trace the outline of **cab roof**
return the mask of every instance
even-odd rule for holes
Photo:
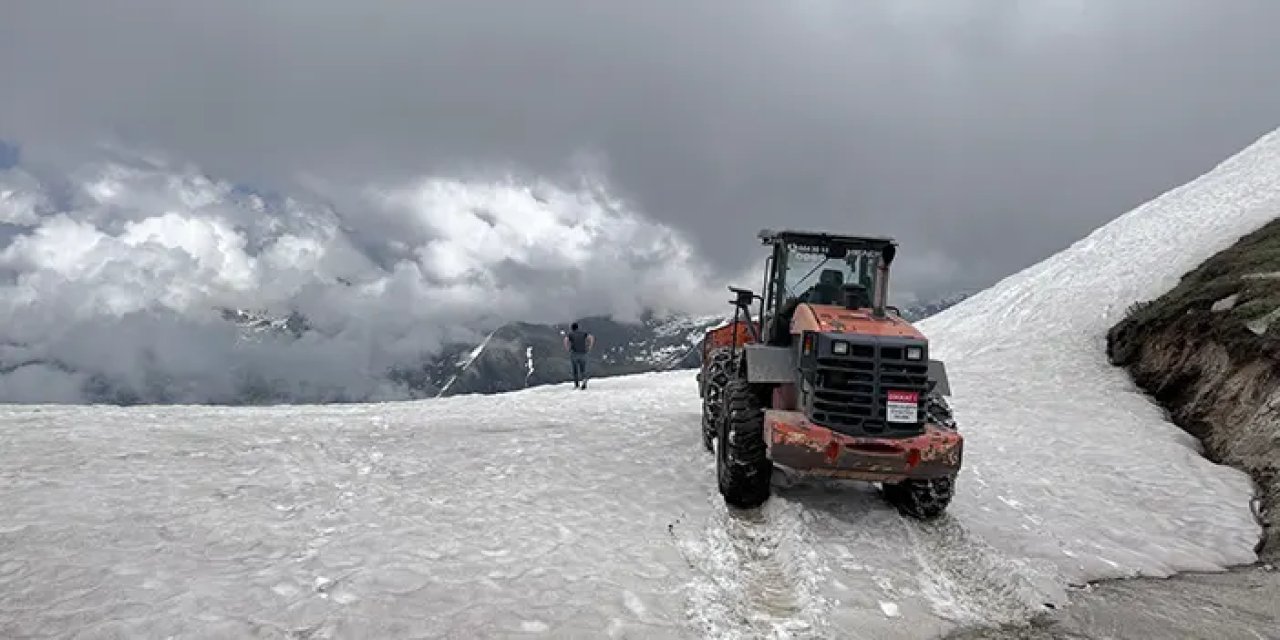
[[[883,252],[887,247],[896,247],[897,243],[893,238],[870,236],[855,236],[793,230],[772,230],[767,229],[759,231],[758,236],[763,244],[783,244],[808,247],[841,247],[847,250],[856,251],[867,250]]]

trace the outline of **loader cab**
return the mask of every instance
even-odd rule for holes
[[[883,314],[887,297],[888,268],[896,252],[896,242],[887,238],[872,238],[789,231],[776,232],[765,230],[759,234],[762,243],[773,247],[770,256],[766,259],[765,278],[762,289],[760,317],[764,323],[762,334],[770,344],[789,345],[791,318],[799,304],[806,303],[869,309],[878,316]]]

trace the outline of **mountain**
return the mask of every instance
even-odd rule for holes
[[[503,392],[572,380],[571,368],[563,346],[563,336],[569,325],[542,325],[518,322],[505,325],[494,331],[477,345],[454,345],[416,371],[399,371],[393,374],[434,389],[437,396]],[[579,319],[580,326],[595,336],[596,349],[588,364],[588,376],[596,378],[697,367],[701,361],[698,347],[706,330],[725,321],[722,317],[647,317],[638,322],[622,322],[604,316]]]
[[[903,307],[901,311],[902,317],[913,322],[921,321],[944,311],[962,302],[973,295],[974,291],[967,291],[950,294],[933,300],[927,300]]]
[[[416,397],[440,397],[480,393],[498,393],[572,380],[571,369],[561,341],[570,325],[550,325],[515,322],[501,326],[477,343],[452,343],[415,366],[401,366],[390,372],[389,379],[412,390]],[[597,378],[700,367],[701,359],[700,342],[708,329],[730,320],[732,315],[696,317],[678,315],[661,317],[648,314],[636,322],[625,322],[606,317],[579,318],[580,325],[596,337],[596,350],[588,364],[588,376]],[[298,338],[309,329],[306,318],[296,313],[278,319],[264,313],[244,310],[222,310],[223,317],[238,324],[245,340],[261,339],[264,334]],[[964,300],[969,294],[961,293],[900,309],[904,318],[917,322]]]

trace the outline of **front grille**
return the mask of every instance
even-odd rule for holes
[[[806,400],[806,412],[814,423],[851,435],[866,435],[891,437],[917,435],[923,431],[922,423],[892,423],[887,421],[886,409],[889,391],[915,391],[921,396],[919,409],[923,409],[924,395],[927,389],[928,366],[926,361],[906,361],[904,345],[851,343],[848,355],[826,354],[817,358],[810,379],[812,386]]]

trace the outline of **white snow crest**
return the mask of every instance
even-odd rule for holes
[[[1165,575],[1178,571],[1215,570],[1252,561],[1260,530],[1248,507],[1253,488],[1247,475],[1201,458],[1195,440],[1167,421],[1161,410],[1135,388],[1125,372],[1105,361],[1105,334],[1132,303],[1159,297],[1191,269],[1280,214],[1280,132],[1273,132],[1201,177],[1127,213],[1067,249],[920,324],[933,345],[933,355],[948,362],[957,419],[967,436],[965,462],[952,512],[1004,551],[1054,561],[1065,579],[1074,582],[1120,576]]]

